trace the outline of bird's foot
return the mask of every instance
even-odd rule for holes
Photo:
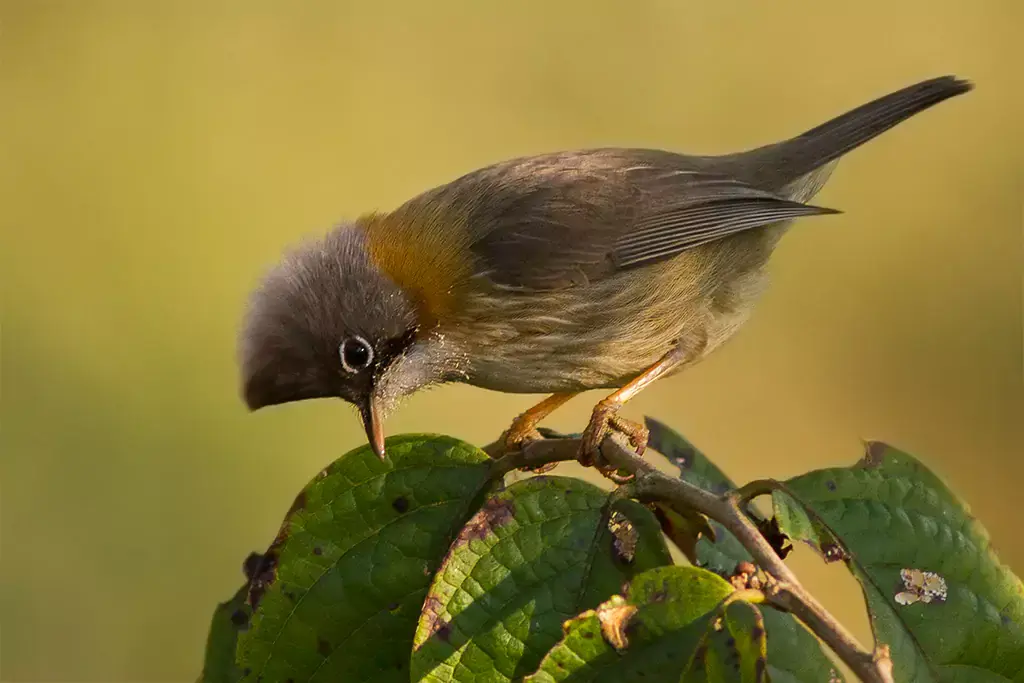
[[[612,430],[625,435],[640,457],[645,453],[650,431],[642,425],[622,418],[616,414],[619,404],[611,401],[601,401],[594,409],[590,422],[582,436],[578,459],[583,466],[594,466],[604,476],[617,484],[622,484],[634,478],[633,474],[624,474],[607,463],[600,450],[601,443]]]
[[[537,420],[527,412],[516,418],[503,436],[506,451],[520,451],[530,443],[544,438],[536,428]],[[519,471],[534,473],[543,473],[551,471],[557,466],[557,462],[531,467],[522,467]]]

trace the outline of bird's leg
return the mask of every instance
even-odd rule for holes
[[[646,448],[649,432],[644,426],[621,418],[615,413],[622,405],[646,387],[693,356],[688,346],[680,344],[664,356],[656,363],[625,385],[598,403],[595,407],[590,421],[582,436],[578,459],[585,466],[595,465],[595,458],[600,456],[599,445],[611,429],[626,435],[641,456]],[[598,468],[606,477],[618,482],[615,472],[598,464]]]
[[[536,429],[538,423],[574,396],[576,393],[555,393],[545,399],[518,416],[504,435],[505,447],[513,450],[521,448],[523,444],[529,441],[542,438]],[[530,471],[544,472],[554,468],[555,462]]]
[[[510,448],[518,446],[529,440],[542,438],[536,430],[537,424],[573,397],[576,393],[554,393],[515,418],[510,427],[505,433],[505,445]]]

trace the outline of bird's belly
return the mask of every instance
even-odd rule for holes
[[[480,387],[510,393],[576,392],[591,389],[620,387],[659,361],[667,353],[681,344],[688,350],[684,366],[692,365],[730,338],[744,323],[765,279],[761,269],[739,270],[723,280],[718,273],[691,273],[674,260],[621,274],[586,286],[538,294],[476,293],[470,298],[463,324],[452,326],[474,352],[469,355],[462,380]]]
[[[539,332],[519,335],[515,343],[496,344],[475,356],[470,362],[467,379],[471,384],[493,390],[511,393],[536,393],[577,392],[589,389],[620,387],[657,362],[673,344],[672,335],[646,335],[642,338],[609,338],[607,329],[601,332],[578,327],[557,332]],[[620,351],[623,347],[629,347],[627,354]]]

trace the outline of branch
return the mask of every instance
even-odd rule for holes
[[[746,503],[760,496],[770,494],[778,490],[784,490],[785,488],[780,482],[770,479],[758,479],[750,482],[736,489],[731,493],[732,497],[740,503]]]
[[[771,491],[773,487],[767,480],[755,482],[720,496],[682,480],[662,473],[623,443],[616,434],[603,439],[600,453],[609,464],[635,475],[635,479],[619,488],[621,493],[642,501],[660,500],[697,511],[718,522],[732,533],[771,578],[772,588],[765,594],[770,604],[793,614],[809,627],[862,681],[869,683],[893,683],[892,666],[886,646],[876,647],[874,652],[866,651],[849,632],[802,585],[796,576],[775,551],[742,508],[752,498]],[[495,460],[495,474],[500,475],[519,468],[535,468],[548,464],[575,459],[580,445],[580,439],[548,438],[527,443],[520,451],[506,451],[501,440],[484,448]]]

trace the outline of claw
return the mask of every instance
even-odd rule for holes
[[[648,443],[650,432],[644,425],[627,420],[616,415],[610,417],[610,426],[627,437],[629,441],[636,451],[638,456],[643,456],[646,450]]]
[[[608,467],[610,468],[599,469],[599,472],[605,477],[617,485],[621,485],[629,482],[635,479],[635,474],[629,473],[620,473],[620,471],[613,467]]]
[[[590,421],[582,436],[578,459],[583,466],[595,466],[601,474],[616,484],[626,483],[634,478],[634,474],[620,474],[618,470],[604,462],[600,449],[600,445],[609,432],[613,430],[625,435],[638,454],[642,456],[646,449],[650,431],[644,426],[619,417],[616,413],[618,406],[614,402],[602,401],[595,408]]]
[[[537,430],[530,425],[524,425],[517,420],[503,435],[503,440],[506,450],[510,452],[519,451],[533,441],[540,440],[544,438]],[[553,470],[559,463],[548,463],[534,467],[520,467],[518,471],[540,474]]]
[[[506,431],[503,438],[505,446],[508,451],[518,451],[531,442],[543,439],[543,436],[535,429],[529,426],[525,429],[517,429],[517,425],[513,424],[508,431]]]

